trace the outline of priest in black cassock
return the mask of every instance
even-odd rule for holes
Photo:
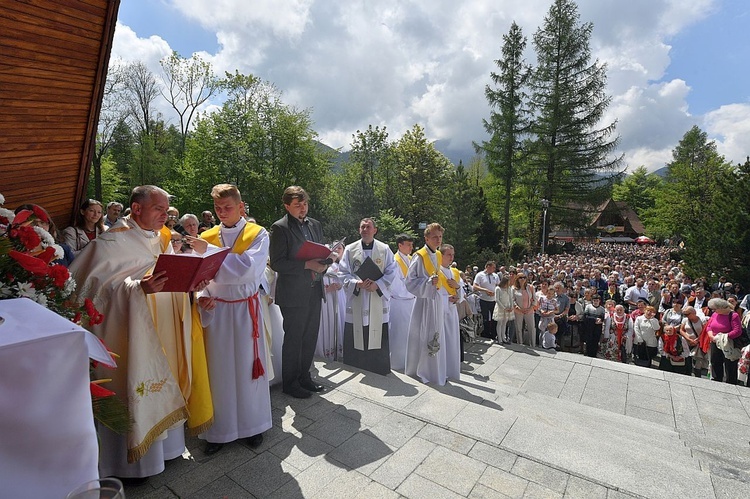
[[[360,222],[359,231],[361,239],[347,246],[342,257],[339,270],[343,278],[347,299],[344,335],[344,346],[343,359],[346,364],[380,374],[390,373],[390,359],[388,333],[390,290],[391,283],[396,279],[397,266],[392,252],[386,244],[374,239],[377,229],[375,221],[370,218],[365,218]]]

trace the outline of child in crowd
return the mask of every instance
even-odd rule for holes
[[[556,343],[556,334],[558,330],[558,325],[554,322],[549,322],[546,327],[546,329],[542,333],[542,347],[545,349],[553,349],[557,350],[559,348]]]

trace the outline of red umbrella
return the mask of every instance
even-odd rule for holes
[[[636,244],[655,244],[655,241],[650,238],[646,236],[640,236],[635,239]]]

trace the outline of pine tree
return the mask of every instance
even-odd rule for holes
[[[503,213],[503,244],[507,249],[509,237],[511,193],[518,166],[518,158],[521,147],[521,140],[528,131],[530,123],[525,89],[530,73],[530,68],[524,63],[523,54],[527,41],[520,28],[514,21],[508,33],[503,36],[502,59],[495,61],[500,71],[491,73],[492,86],[486,85],[485,94],[491,109],[489,121],[483,120],[484,129],[491,135],[490,141],[485,141],[480,145],[475,145],[476,150],[484,152],[489,170],[502,186],[505,195]]]
[[[532,131],[535,136],[530,162],[539,177],[543,178],[542,197],[550,201],[551,205],[547,219],[548,227],[551,219],[569,227],[581,224],[585,217],[581,209],[582,205],[599,202],[608,190],[608,181],[613,181],[622,156],[612,157],[619,138],[614,137],[616,122],[601,127],[600,121],[611,99],[605,94],[606,66],[596,61],[592,63],[589,43],[593,27],[591,23],[580,24],[577,6],[572,0],[555,0],[542,25],[533,36],[533,43],[537,56],[537,66],[531,79],[531,108],[535,115]],[[541,229],[549,234],[549,228]]]

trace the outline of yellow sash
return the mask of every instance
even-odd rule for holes
[[[426,272],[430,275],[438,274],[438,288],[442,287],[451,293],[452,288],[448,284],[445,274],[441,271],[437,273],[429,256],[427,246],[425,246],[416,252],[422,259]],[[442,261],[442,255],[440,251],[436,249],[436,253],[438,264]],[[452,294],[456,294],[454,289]]]
[[[262,228],[260,225],[248,222],[245,225],[243,232],[236,240],[232,249],[232,253],[241,254],[249,248],[261,230]],[[220,230],[221,226],[217,225],[212,228],[207,230],[200,234],[200,237],[215,246],[221,247]]]
[[[161,244],[161,252],[165,252],[171,243],[171,231],[167,226],[163,226],[159,233],[160,240]]]
[[[457,289],[450,286],[447,281],[447,277],[445,280],[445,286],[447,290],[450,295],[455,296],[457,292]],[[458,283],[460,283],[460,272],[455,268],[450,268],[454,280]],[[444,276],[444,273],[440,272],[442,273],[440,274]]]
[[[191,353],[192,379],[190,396],[187,401],[188,415],[186,426],[190,436],[196,436],[207,431],[213,423],[213,406],[208,374],[203,331],[198,310],[197,299],[191,304],[191,317],[192,321],[191,334],[192,346]]]
[[[404,277],[406,277],[406,276],[408,272],[408,266],[401,256],[400,252],[396,252],[395,257],[395,259],[399,266]]]

